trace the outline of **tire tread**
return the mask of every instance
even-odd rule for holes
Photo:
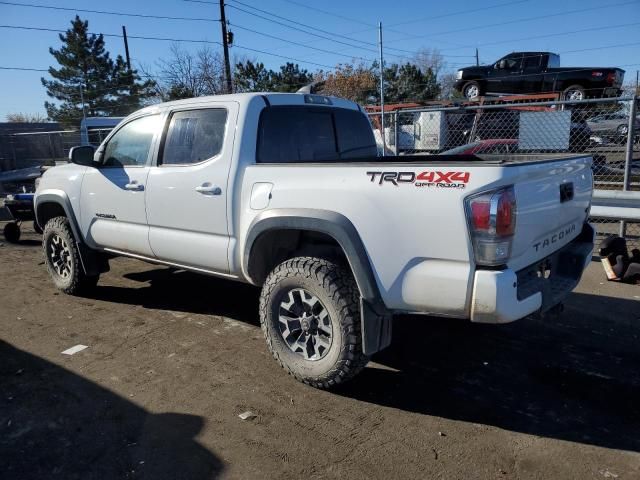
[[[351,272],[344,267],[328,260],[312,257],[295,257],[280,264],[271,272],[265,281],[260,299],[260,316],[261,326],[269,349],[276,360],[288,373],[298,380],[315,388],[326,389],[353,378],[365,367],[369,359],[362,351],[362,339],[359,306],[359,291]],[[315,377],[303,376],[292,369],[281,357],[272,339],[273,332],[267,325],[270,305],[268,300],[277,284],[284,279],[298,276],[315,280],[327,293],[339,315],[339,324],[343,331],[343,341],[339,358],[334,367],[323,375]]]

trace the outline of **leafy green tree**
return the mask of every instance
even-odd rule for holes
[[[69,126],[77,125],[83,116],[82,105],[84,100],[86,116],[116,116],[128,113],[140,107],[145,98],[152,96],[153,81],[142,82],[136,70],[129,71],[123,58],[119,55],[114,62],[105,48],[103,35],[88,34],[88,23],[77,16],[71,22],[72,27],[59,37],[63,45],[60,49],[48,48],[51,54],[59,64],[59,68],[50,67],[48,72],[52,79],[40,79],[47,91],[47,95],[60,103],[44,102],[48,117]]]
[[[317,75],[317,79],[324,82],[321,88],[321,93],[327,95],[331,95],[349,99],[362,104],[367,103],[372,94],[374,94],[378,84],[372,68],[368,68],[362,64],[338,64],[334,70],[326,73],[320,71]]]

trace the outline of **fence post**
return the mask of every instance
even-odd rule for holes
[[[624,177],[623,180],[623,191],[627,191],[630,189],[633,154],[633,149],[635,134],[635,124],[637,101],[638,97],[634,95],[631,100],[631,104],[629,110],[628,132],[626,148]],[[626,221],[620,221],[620,231],[619,233],[622,238],[626,236]]]
[[[394,135],[395,155],[398,156],[399,154],[399,140],[398,123],[398,119],[399,115],[398,110],[395,110],[394,115]]]

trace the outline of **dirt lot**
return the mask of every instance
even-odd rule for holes
[[[257,320],[258,291],[251,287],[123,259],[112,261],[112,271],[102,278],[94,298],[75,298],[56,293],[46,274],[37,235],[28,233],[20,246],[4,244],[0,249],[0,477],[4,479],[94,479],[323,478],[570,479],[601,478],[640,479],[640,287],[605,283],[600,265],[593,263],[577,292],[570,297],[564,316],[555,320],[527,320],[499,328],[424,317],[401,317],[394,324],[394,346],[379,355],[355,381],[335,392],[320,392],[295,382],[269,356]],[[90,348],[69,357],[60,352],[78,343]],[[242,421],[237,415],[249,409],[259,415],[252,421]]]

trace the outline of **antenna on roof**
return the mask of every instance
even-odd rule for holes
[[[326,83],[323,81],[316,81],[302,87],[296,91],[296,93],[309,94],[313,94],[318,92],[318,90]]]

